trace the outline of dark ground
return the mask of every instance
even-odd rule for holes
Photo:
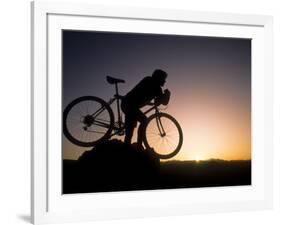
[[[245,185],[251,185],[251,160],[226,161],[222,160],[212,160],[196,162],[197,161],[176,161],[160,162],[154,155],[147,151],[140,150],[130,145],[126,145],[122,142],[117,140],[112,140],[98,145],[91,151],[86,152],[77,160],[63,160],[63,194],[76,193],[105,192],[112,191],[147,190],[173,188],[206,187]]]

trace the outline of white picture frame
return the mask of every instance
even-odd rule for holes
[[[99,5],[32,1],[32,123],[32,177],[31,219],[34,224],[125,218],[176,215],[182,215],[192,213],[219,212],[244,210],[267,209],[272,208],[273,202],[273,87],[273,63],[272,16],[230,14],[203,12],[192,12],[181,10],[174,10],[126,7],[111,7]],[[166,25],[166,33],[176,33],[180,31],[171,29],[170,23],[181,26],[192,24],[197,35],[202,31],[202,35],[231,36],[237,31],[236,35],[253,37],[257,44],[253,46],[252,99],[255,113],[252,117],[253,145],[256,149],[252,157],[253,161],[252,174],[254,181],[250,187],[224,187],[172,190],[113,193],[79,194],[63,197],[59,196],[60,184],[60,166],[56,163],[61,159],[59,154],[51,150],[60,146],[59,141],[60,137],[53,137],[51,130],[62,128],[54,126],[56,120],[60,124],[59,114],[61,114],[60,107],[55,110],[53,106],[61,104],[56,96],[61,90],[60,76],[56,73],[60,65],[60,57],[52,50],[59,46],[57,40],[58,31],[65,27],[90,29],[93,24],[97,25],[100,19],[110,18],[111,22],[105,26],[112,30],[126,29],[127,25],[134,29],[141,29],[145,23],[154,22]],[[140,27],[124,23],[124,28],[113,25],[116,20],[139,22]],[[166,198],[165,202],[161,201],[164,195]],[[200,31],[204,24],[205,30]]]

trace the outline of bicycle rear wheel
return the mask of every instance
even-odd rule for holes
[[[167,159],[172,157],[176,155],[180,151],[183,141],[183,135],[182,130],[178,122],[171,115],[164,113],[156,113],[149,117],[145,126],[143,130],[144,134],[144,143],[145,147],[152,150],[155,154],[157,156],[162,159]]]
[[[114,117],[113,112],[109,105],[103,100],[99,98],[92,96],[86,96],[75,99],[65,108],[63,115],[63,131],[68,140],[75,144],[79,146],[85,147],[89,147],[93,146],[99,142],[105,140],[109,138],[113,128],[114,121]]]

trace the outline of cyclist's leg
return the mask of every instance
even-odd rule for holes
[[[143,131],[144,126],[147,119],[147,118],[144,113],[140,110],[138,110],[140,109],[136,110],[136,117],[137,121],[141,122],[140,123],[138,131],[137,144],[140,147],[142,147],[142,143],[144,138],[143,135],[144,132]]]
[[[133,135],[134,128],[136,127],[137,123],[137,122],[134,115],[133,111],[131,109],[129,104],[123,99],[121,103],[121,108],[125,115],[125,137],[124,142],[127,144],[131,144],[131,140]]]
[[[125,114],[125,137],[124,142],[128,144],[131,144],[131,140],[133,135],[134,129],[137,125],[137,121],[135,117],[131,112],[127,112],[127,114]]]

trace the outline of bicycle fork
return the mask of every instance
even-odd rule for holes
[[[166,136],[166,133],[164,129],[161,121],[159,116],[157,116],[156,119],[156,123],[159,131],[159,135],[162,137]]]

